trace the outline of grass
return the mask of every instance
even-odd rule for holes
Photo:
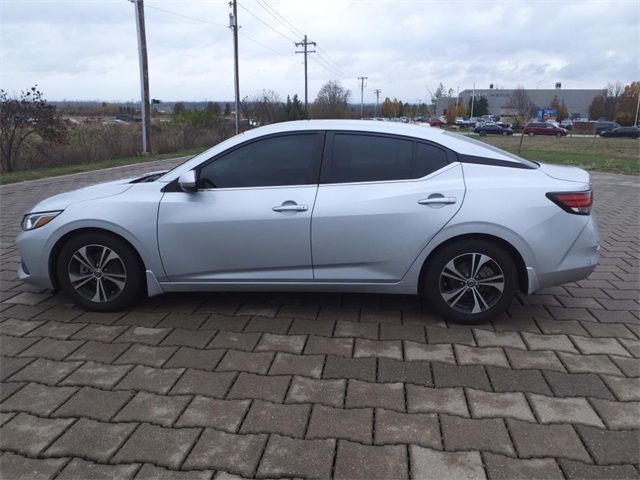
[[[145,156],[137,156],[96,162],[50,167],[37,168],[10,172],[0,172],[0,185],[15,183],[25,181],[91,171],[108,168],[146,162],[151,162],[166,159],[187,156],[193,156],[205,150],[207,148],[196,148],[177,152]]]
[[[619,138],[564,137],[560,138],[539,136],[533,137],[524,136],[522,147],[522,151],[519,155],[527,159],[541,162],[576,166],[589,170],[636,175],[640,175],[640,141],[635,139]],[[476,138],[513,153],[517,155],[520,134],[509,137],[489,136]]]

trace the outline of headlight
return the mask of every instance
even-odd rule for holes
[[[22,229],[26,231],[27,230],[31,230],[42,227],[48,223],[52,220],[62,212],[62,210],[58,211],[51,211],[47,212],[31,213],[24,216],[22,223]]]

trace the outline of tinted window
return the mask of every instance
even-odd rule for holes
[[[432,145],[418,143],[416,146],[416,154],[415,161],[412,173],[412,178],[420,178],[430,174],[438,170],[448,164],[447,156],[445,151]]]
[[[330,176],[332,183],[338,183],[376,181],[406,179],[411,178],[412,148],[414,142],[395,138],[353,134],[335,134],[333,142],[332,161]]]
[[[274,186],[314,184],[318,182],[319,157],[314,153],[318,134],[301,134],[297,135],[279,136],[257,141],[241,147],[219,158],[202,168],[200,175],[204,188],[220,188]]]

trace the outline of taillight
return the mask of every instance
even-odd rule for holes
[[[569,213],[581,215],[589,215],[591,211],[591,207],[593,202],[593,194],[591,190],[586,191],[576,192],[565,192],[547,193],[545,196]]]

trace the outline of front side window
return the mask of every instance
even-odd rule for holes
[[[320,158],[316,153],[316,147],[319,135],[314,133],[278,136],[259,140],[240,147],[216,159],[202,168],[199,177],[203,188],[226,188],[301,185],[316,184],[318,180]]]

